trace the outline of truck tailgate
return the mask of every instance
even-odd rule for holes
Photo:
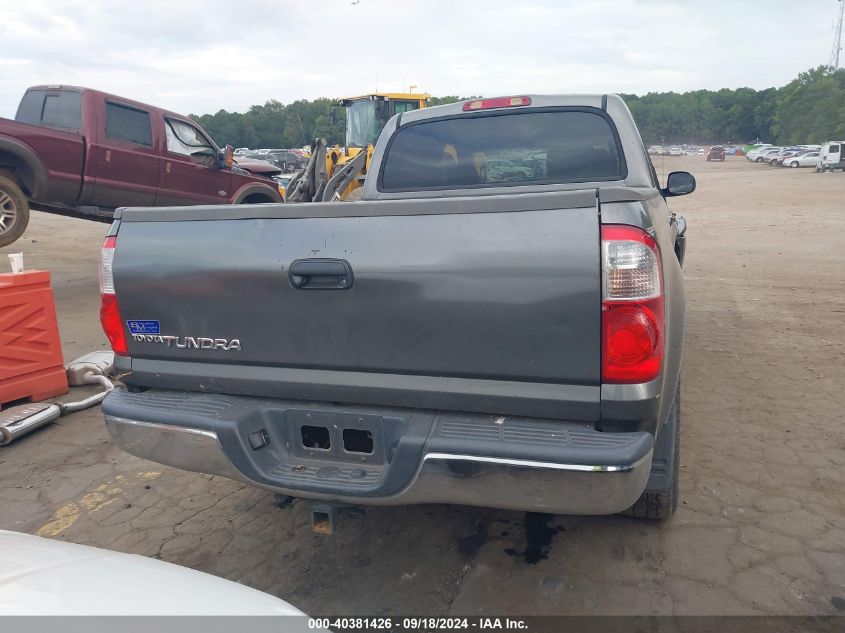
[[[292,205],[122,210],[114,262],[115,287],[123,320],[149,323],[133,324],[128,332],[132,384],[334,401],[451,408],[575,419],[597,419],[600,383],[600,282],[599,221],[595,190],[465,198]]]

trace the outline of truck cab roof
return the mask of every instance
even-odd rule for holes
[[[186,120],[191,120],[185,115],[181,114],[156,106],[117,95],[105,92],[97,89],[66,84],[59,85],[42,85],[32,86],[26,89],[26,92],[39,90],[50,91],[71,91],[94,94],[106,99],[117,101],[123,104],[134,106],[150,111],[154,111],[170,117]]]

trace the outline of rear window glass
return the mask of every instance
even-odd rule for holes
[[[464,116],[412,124],[403,128],[393,137],[384,160],[380,185],[383,191],[409,191],[413,190],[509,186],[513,185],[600,181],[623,179],[626,174],[617,138],[609,120],[597,112],[577,110],[534,111]]]
[[[26,92],[20,103],[15,119],[16,121],[29,124],[39,125],[41,120],[44,98],[46,91],[40,90],[31,90]]]
[[[81,92],[64,91],[54,94],[48,93],[45,99],[42,118],[42,125],[66,129],[71,129],[78,130],[81,126]]]
[[[31,90],[25,94],[19,106],[15,119],[17,121],[25,123],[66,129],[77,130],[81,128],[81,116],[82,112],[81,93],[68,90],[59,91]]]
[[[138,144],[152,146],[152,141],[150,117],[148,112],[138,109],[106,101],[106,134],[108,138],[124,140]]]

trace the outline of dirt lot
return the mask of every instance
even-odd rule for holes
[[[333,538],[312,535],[304,503],[280,510],[271,494],[223,479],[178,471],[128,456],[112,446],[97,410],[75,414],[0,451],[0,527],[152,556],[229,578],[280,596],[312,614],[450,613],[455,614],[826,614],[845,610],[845,333],[845,174],[815,174],[812,170],[775,169],[734,158],[723,164],[669,157],[656,160],[658,170],[689,169],[698,176],[699,191],[673,204],[689,221],[686,274],[688,306],[683,398],[681,507],[670,524],[656,525],[619,517],[545,517],[490,510],[439,506],[369,509],[344,520]],[[106,345],[98,325],[97,255],[107,225],[36,213],[24,240],[2,252],[25,251],[29,266],[52,270],[66,359]]]

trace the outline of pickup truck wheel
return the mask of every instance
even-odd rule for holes
[[[22,236],[28,224],[29,218],[29,208],[26,196],[17,184],[12,180],[4,175],[0,175],[0,248],[13,243]]]
[[[670,455],[660,455],[660,446],[655,448],[654,459],[672,460],[671,478],[666,487],[659,489],[646,489],[632,507],[622,513],[637,518],[665,521],[671,517],[677,508],[679,495],[679,461],[681,408],[680,385],[679,383],[676,393],[669,419],[661,433],[674,433],[674,441],[671,445]]]

